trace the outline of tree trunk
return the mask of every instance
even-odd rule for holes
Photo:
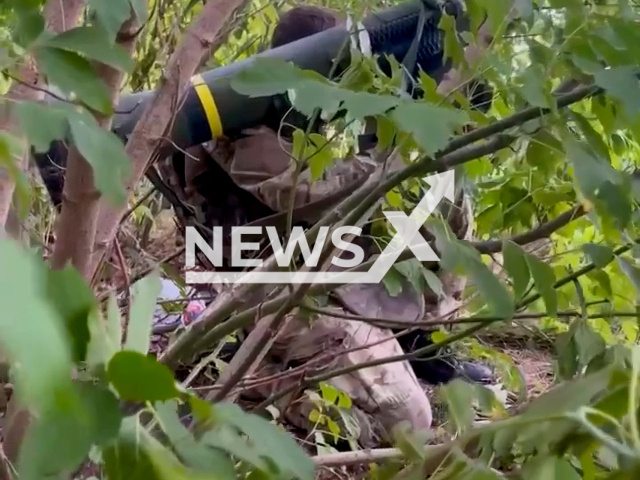
[[[52,268],[61,269],[70,261],[87,281],[91,280],[91,263],[101,197],[95,185],[93,168],[82,156],[76,147],[71,145],[69,149],[61,212],[56,228],[56,242],[51,261]],[[113,105],[117,104],[118,96],[124,73],[104,64],[97,64],[96,69],[99,75],[105,81],[113,100]],[[123,24],[117,38],[117,42],[131,55],[135,47],[138,22],[135,16]],[[98,113],[94,113],[97,122],[102,128],[111,129],[112,117]]]
[[[210,0],[184,35],[168,62],[157,91],[142,117],[137,123],[125,149],[133,162],[131,175],[125,185],[126,191],[130,194],[142,177],[162,144],[172,122],[175,106],[180,104],[192,77],[205,56],[209,53],[219,34],[235,11],[247,4],[248,0]],[[102,203],[100,209],[92,267],[94,273],[99,267],[116,235],[120,221],[128,206],[114,208]]]

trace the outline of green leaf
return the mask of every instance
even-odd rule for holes
[[[45,30],[45,21],[41,13],[33,10],[24,11],[16,10],[17,22],[17,27],[14,32],[14,38],[17,44],[26,49],[32,46],[33,43],[36,42]]]
[[[146,445],[141,445],[139,438],[133,433],[123,432],[117,440],[102,449],[102,455],[104,462],[106,474],[109,480],[160,480],[161,478],[157,473]],[[137,426],[140,430],[144,431],[141,427]]]
[[[545,172],[554,173],[557,165],[560,161],[564,161],[564,151],[562,143],[550,132],[546,129],[542,129],[532,136],[530,141],[527,147],[526,156],[527,163],[532,166],[539,168]]]
[[[448,406],[448,410],[460,433],[466,431],[472,424],[474,418],[473,403],[475,399],[474,390],[474,386],[459,379],[456,379],[447,384],[440,389],[442,395]]]
[[[443,294],[443,286],[442,282],[438,276],[433,272],[425,267],[421,265],[422,267],[421,272],[426,283],[429,288],[440,298]]]
[[[316,409],[313,409],[309,414],[309,420],[315,424],[319,424],[321,423],[320,421],[322,417],[321,413]]]
[[[494,37],[503,32],[506,26],[506,21],[514,2],[510,0],[477,0],[478,4],[485,8],[487,15],[487,19],[491,29],[491,33]]]
[[[424,279],[425,279],[423,272],[424,267],[415,257],[414,259],[406,260],[393,265],[393,266],[412,286],[417,293],[421,295],[423,292]]]
[[[98,75],[96,71],[89,61],[75,53],[55,48],[43,47],[34,52],[39,68],[47,75],[48,81],[67,94],[75,93],[79,99],[91,108],[107,115],[112,114],[113,110],[110,96],[106,85]]]
[[[585,146],[574,141],[569,141],[564,143],[567,156],[571,162],[574,169],[574,174],[579,185],[584,194],[589,198],[595,198],[597,191],[605,181],[609,181],[614,184],[618,182],[619,177],[609,164],[591,154],[589,150]]]
[[[385,198],[385,199],[390,206],[396,209],[402,209],[403,205],[403,200],[401,195],[395,190],[391,190],[386,193]]]
[[[330,147],[325,145],[323,149],[323,144],[314,143],[312,138],[310,138],[310,144],[312,145],[308,154],[305,151],[305,158],[308,158],[308,164],[312,182],[321,179],[326,170],[332,167],[334,163],[334,158]],[[326,142],[323,137],[324,142]]]
[[[95,13],[100,24],[105,30],[108,36],[107,38],[110,43],[114,42],[117,34],[124,23],[130,18],[132,5],[129,0],[88,0],[88,4],[93,12]],[[140,2],[135,2],[137,3],[136,14],[140,9]],[[134,2],[134,9],[136,6]]]
[[[602,336],[593,330],[586,321],[582,320],[579,324],[574,333],[574,338],[579,359],[581,366],[588,366],[591,361],[599,355],[604,352],[607,346]]]
[[[87,359],[87,364],[92,372],[96,370],[101,372],[105,370],[108,363],[115,354],[120,351],[122,335],[120,313],[115,295],[110,295],[107,304],[106,321],[96,312],[89,317],[90,342],[88,346]]]
[[[265,455],[278,470],[289,479],[296,478],[303,480],[314,480],[315,465],[311,460],[290,436],[263,418],[243,412],[237,405],[229,404],[215,405],[214,413],[217,420],[232,425],[249,438],[252,443],[260,445]]]
[[[582,478],[566,460],[555,457],[545,456],[539,456],[534,457],[522,465],[522,476],[523,480],[536,480],[540,479],[549,480],[581,480]]]
[[[339,391],[338,402],[338,407],[345,409],[350,409],[352,406],[352,401],[350,397],[346,393],[341,391],[340,393]]]
[[[526,69],[523,75],[523,80],[522,93],[526,101],[533,106],[544,108],[552,108],[554,104],[554,100],[546,86],[545,73],[540,65],[532,65]]]
[[[16,112],[21,128],[26,134],[30,142],[38,153],[48,151],[53,140],[64,139],[67,133],[68,127],[66,110],[44,105],[36,102],[23,101],[15,104]]]
[[[597,157],[586,147],[574,141],[566,141],[565,146],[568,157],[572,164],[574,171],[574,177],[582,193],[597,206],[604,206],[609,215],[618,221],[618,228],[624,228],[630,219],[631,213],[631,204],[628,196],[621,186],[623,180],[620,173],[614,169],[605,161]]]
[[[141,353],[145,356],[149,350],[153,325],[153,315],[156,303],[162,287],[158,271],[135,283],[132,289],[132,303],[130,313],[130,319],[124,349]]]
[[[391,118],[401,130],[412,134],[415,140],[427,155],[433,155],[445,146],[454,134],[457,129],[470,122],[468,115],[461,111],[436,106],[425,103],[404,101],[391,113]]]
[[[193,435],[181,422],[176,411],[177,406],[175,401],[155,403],[155,410],[160,426],[178,455],[183,460],[187,466],[197,472],[208,473],[223,479],[235,479],[234,465],[228,456],[219,451],[209,448],[204,444],[196,441]]]
[[[380,115],[397,106],[400,102],[399,98],[388,95],[375,94],[366,92],[350,92],[346,90],[341,90],[341,97],[343,101],[343,106],[349,113],[352,117],[359,118]]]
[[[265,449],[261,445],[243,437],[236,429],[229,425],[223,424],[205,433],[202,437],[201,441],[209,447],[226,452],[234,457],[237,461],[239,460],[261,471],[267,477],[275,476],[277,469],[270,461],[270,453],[264,453]]]
[[[516,299],[520,299],[526,291],[530,278],[530,272],[525,257],[525,252],[516,244],[511,241],[505,241],[503,244],[503,251],[504,267],[513,282],[514,296]]]
[[[324,382],[320,384],[320,388],[322,396],[326,401],[332,404],[335,404],[338,397],[339,392],[332,386]]]
[[[48,270],[47,294],[51,302],[57,309],[67,328],[73,349],[74,362],[83,362],[86,358],[88,345],[90,340],[90,336],[88,318],[91,312],[99,306],[91,289],[75,268],[68,266],[62,270]]]
[[[573,337],[573,330],[559,335],[556,341],[557,362],[558,373],[561,379],[568,380],[573,379],[579,368],[578,356],[579,356],[576,344]]]
[[[120,428],[121,418],[118,400],[109,389],[88,383],[79,383],[74,386],[74,402],[45,412],[34,420],[28,431],[21,453],[19,465],[20,478],[37,480],[47,477],[61,475],[64,471],[74,470],[87,455],[92,445],[102,445],[116,437]]]
[[[547,418],[552,415],[556,415],[567,412],[572,412],[576,410],[580,407],[588,404],[607,389],[613,373],[612,368],[607,368],[592,374],[572,380],[563,383],[542,396],[532,401],[530,405],[522,415],[523,419]]]
[[[386,116],[379,115],[375,117],[376,123],[376,134],[378,141],[378,148],[383,149],[389,148],[393,143],[394,137],[395,139],[396,130],[395,126],[391,120]]]
[[[604,89],[615,98],[619,100],[632,118],[634,119],[640,109],[640,87],[638,84],[637,71],[637,67],[633,66],[624,66],[622,67],[614,67],[601,70],[594,74],[594,80],[597,85]]]
[[[621,269],[623,272],[632,282],[636,291],[636,298],[640,298],[640,270],[634,265],[624,258],[619,256],[617,259]]]
[[[340,434],[340,428],[331,418],[327,417],[327,426],[330,432],[333,434],[334,438],[334,442],[337,442]]]
[[[548,316],[555,316],[558,308],[556,291],[553,287],[556,281],[555,274],[552,267],[531,254],[525,254],[525,258],[536,288],[542,297],[547,309]]]
[[[232,78],[230,84],[233,89],[241,94],[253,97],[269,96],[288,93],[293,106],[302,113],[308,116],[312,115],[315,109],[319,108],[328,112],[334,112],[341,108],[346,109],[352,117],[357,119],[382,114],[397,105],[400,100],[396,97],[388,95],[374,94],[366,92],[356,92],[337,86],[315,72],[298,68],[290,62],[274,58],[256,58],[248,68],[242,70]]]
[[[277,58],[255,58],[250,67],[242,70],[232,78],[230,84],[233,89],[240,94],[252,97],[256,97],[269,96],[286,93],[288,90],[296,87],[309,78],[302,79],[300,74],[301,70],[294,66],[294,64]]]
[[[442,253],[441,260],[442,267],[446,270],[453,273],[461,273],[468,277],[492,310],[493,314],[501,318],[511,318],[515,309],[513,299],[506,288],[483,262],[478,252],[466,242],[458,240],[454,236],[442,222],[438,223],[430,222],[436,238],[437,250]]]
[[[104,64],[109,65],[116,69],[129,73],[136,64],[123,47],[118,44],[111,43],[105,32],[101,29],[94,26],[82,26],[65,31],[50,39],[45,44],[46,46],[74,52],[82,55],[91,60],[95,60]]]
[[[444,59],[451,59],[453,65],[460,65],[464,58],[464,51],[462,46],[458,40],[456,33],[454,17],[445,13],[441,16],[438,28],[444,32]]]
[[[396,297],[402,293],[403,288],[402,281],[402,277],[396,268],[391,268],[385,275],[382,280],[386,290],[391,297]]]
[[[71,115],[69,119],[73,140],[79,151],[85,159],[93,168],[96,187],[114,207],[122,204],[126,201],[127,195],[123,185],[124,180],[130,172],[131,165],[122,143],[114,133],[101,128],[94,122],[89,121],[85,116]]]
[[[604,140],[601,134],[597,132],[588,120],[583,116],[575,112],[570,112],[570,115],[577,124],[588,142],[595,152],[601,157],[607,159],[609,158],[609,149]]]
[[[123,399],[142,402],[147,401],[152,402],[169,400],[177,397],[181,394],[177,389],[170,369],[153,358],[131,351],[121,351],[114,355],[109,363],[107,372],[108,378]]]
[[[589,243],[582,246],[582,248],[585,253],[589,258],[594,265],[598,268],[603,268],[607,265],[614,260],[614,253],[612,249],[608,247],[591,243]]]
[[[146,0],[130,0],[132,6],[134,10],[138,20],[138,24],[143,24],[147,21],[148,17],[148,4]]]
[[[42,287],[45,283],[47,273],[42,261],[31,256],[13,241],[1,240],[0,245],[0,301],[3,313],[0,320],[0,339],[4,351],[13,365],[19,366],[15,371],[17,392],[25,405],[43,408],[55,400],[54,392],[60,393],[72,387],[70,374],[72,365],[71,350],[63,322],[58,312],[43,295]]]

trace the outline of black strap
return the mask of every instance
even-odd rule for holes
[[[415,80],[413,77],[416,68],[420,44],[423,34],[428,12],[424,3],[420,2],[421,8],[418,20],[417,30],[413,40],[406,54],[403,59],[402,64],[405,70],[404,75],[404,79],[407,83],[405,89],[408,93],[412,93],[409,89],[410,85],[412,91],[415,84]]]

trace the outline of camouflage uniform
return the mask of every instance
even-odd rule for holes
[[[295,310],[278,336],[267,360],[260,370],[260,376],[276,373],[332,352],[323,362],[322,369],[355,365],[373,359],[404,354],[403,349],[390,330],[355,321],[321,315],[308,322]],[[359,440],[362,445],[373,446],[380,435],[386,437],[392,427],[402,421],[408,422],[415,430],[425,430],[431,426],[432,416],[429,399],[408,362],[397,362],[362,370],[328,381],[351,397],[361,430]],[[237,186],[253,195],[259,202],[275,212],[286,212],[294,180],[295,162],[286,150],[290,147],[278,140],[276,133],[266,127],[249,131],[247,136],[229,145],[224,143],[203,145],[203,149],[229,176]],[[436,315],[455,306],[454,296],[463,286],[444,281],[445,285],[452,288],[447,303],[430,291],[421,296],[406,283],[400,296],[392,297],[382,284],[368,285],[347,285],[336,290],[328,308],[340,312],[375,318],[392,318],[407,322],[422,320],[427,316]],[[364,154],[337,163],[320,179],[311,183],[308,170],[303,170],[295,189],[295,208],[333,197],[336,203],[347,197],[376,170],[373,161]],[[294,403],[291,398],[283,398],[278,405],[280,411],[286,410],[288,420],[301,428],[309,428],[308,414],[315,406],[299,396]],[[252,393],[262,399],[300,379],[291,379],[255,389]],[[459,212],[453,216],[454,231],[466,238],[470,232],[467,216]],[[186,189],[193,196],[207,197],[207,191],[187,183]],[[357,239],[370,255],[376,253],[371,240]],[[311,212],[306,221],[314,222],[327,211]],[[375,345],[338,356],[338,351],[370,345]],[[186,170],[193,169],[194,158],[187,160]],[[217,220],[206,218],[206,225],[210,227]],[[377,423],[375,429],[368,426],[372,418]],[[255,297],[255,303],[262,300],[264,292]],[[465,197],[460,197],[459,207],[465,203]],[[197,183],[197,174],[191,179]]]

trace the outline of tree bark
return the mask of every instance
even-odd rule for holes
[[[5,103],[4,108],[0,115],[0,129],[4,131],[15,132],[15,118],[8,106],[15,101],[22,101],[26,100],[39,101],[43,99],[44,93],[27,85],[39,86],[43,83],[32,58],[19,72],[19,77],[26,84],[14,83],[5,97],[9,101]],[[5,425],[3,433],[3,446],[6,457],[6,462],[10,465],[17,465],[20,448],[25,434],[30,424],[30,412],[19,404],[18,398],[13,394],[9,402],[7,408]],[[46,28],[50,31],[57,34],[75,27],[78,23],[85,6],[84,0],[48,0],[44,7],[44,16]],[[12,199],[15,189],[15,182],[6,172],[0,169],[0,232],[4,230],[11,208]],[[29,160],[29,151],[25,143],[25,149],[19,166],[22,171],[26,170]],[[7,475],[11,475],[11,470],[7,468],[2,472]]]
[[[34,101],[42,100],[44,93],[31,87],[40,87],[41,81],[34,60],[30,57],[27,62],[19,72],[18,76],[24,83],[15,82],[5,96],[5,101],[0,112],[0,130],[16,134],[15,119],[10,107],[13,102],[29,100]],[[49,0],[44,8],[44,16],[47,29],[55,33],[60,33],[70,27],[74,27],[78,21],[85,5],[83,0]],[[5,169],[0,168],[0,230],[4,230],[9,214],[16,184]],[[19,161],[19,170],[24,171],[28,165],[29,157],[29,151],[25,141],[24,151]]]
[[[91,264],[101,196],[95,185],[93,169],[73,144],[69,149],[61,212],[56,228],[56,242],[51,261],[52,268],[61,269],[69,262],[78,270],[87,281],[91,280]],[[106,84],[112,97],[113,105],[117,104],[120,88],[124,76],[122,72],[104,64],[96,64],[97,73]],[[131,55],[135,47],[138,22],[135,15],[123,25],[117,37],[117,43]],[[113,117],[94,112],[94,116],[101,127],[110,130]]]
[[[170,58],[161,80],[159,88],[147,107],[145,112],[136,125],[126,146],[126,150],[133,163],[132,172],[125,185],[126,191],[130,194],[156,155],[166,136],[175,114],[175,106],[179,105],[187,90],[191,78],[204,58],[210,51],[219,34],[235,11],[247,4],[248,0],[210,0],[184,35],[176,49]],[[116,209],[101,202],[93,259],[91,269],[94,273],[105,257],[116,235],[120,221],[127,208],[126,204]]]

